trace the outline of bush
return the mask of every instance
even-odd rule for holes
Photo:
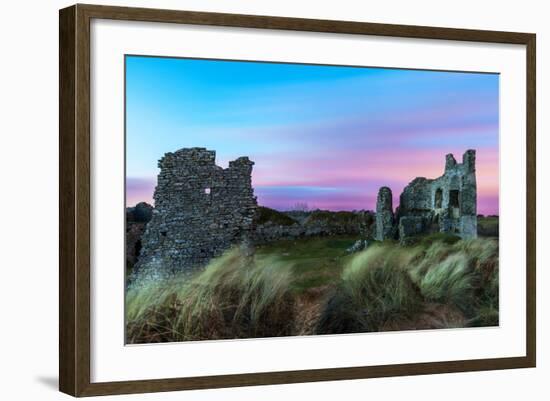
[[[323,223],[332,224],[354,224],[360,221],[360,216],[356,213],[348,211],[336,211],[338,212],[330,211],[320,210],[316,210],[311,212],[307,220],[307,224]]]
[[[257,208],[257,212],[255,218],[258,225],[269,223],[276,225],[289,226],[297,223],[295,220],[285,214],[273,209],[265,207],[260,206]]]
[[[150,221],[152,217],[153,211],[153,207],[145,202],[141,202],[133,207],[126,207],[126,216],[127,222],[131,222],[146,223]]]

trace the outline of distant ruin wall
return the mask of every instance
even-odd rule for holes
[[[294,240],[300,238],[320,237],[329,236],[360,236],[365,239],[372,239],[374,228],[374,218],[372,213],[365,211],[359,211],[349,212],[345,211],[335,212],[317,210],[303,213],[308,216],[301,220],[297,220],[292,219],[293,223],[281,224],[276,221],[267,221],[260,224],[256,224],[253,236],[253,241],[255,245],[267,244],[275,241],[284,240]],[[288,215],[284,212],[276,212],[281,214]]]
[[[242,157],[230,162],[227,170],[215,165],[215,152],[204,148],[188,148],[165,154],[158,164],[161,169],[154,195],[155,205],[152,218],[148,224],[142,239],[142,248],[135,271],[140,272],[146,271],[151,275],[162,275],[195,270],[206,265],[210,259],[220,255],[232,245],[248,241],[253,228],[253,219],[257,205],[251,182],[253,162],[246,157]]]

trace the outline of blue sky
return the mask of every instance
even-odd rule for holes
[[[353,67],[126,56],[127,160],[127,203],[131,205],[141,200],[150,202],[158,173],[157,161],[165,153],[185,147],[198,146],[216,150],[218,164],[225,168],[228,161],[245,155],[254,160],[253,185],[260,204],[284,210],[299,202],[315,207],[337,210],[372,209],[378,186],[389,185],[397,197],[404,186],[416,176],[436,177],[442,174],[445,153],[454,153],[458,161],[465,149],[476,148],[478,157],[479,209],[486,213],[498,213],[498,75]]]

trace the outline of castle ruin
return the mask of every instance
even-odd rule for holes
[[[296,236],[306,235],[308,231],[300,232],[301,225],[294,225],[285,231],[279,226],[265,225],[263,232],[258,232],[255,221],[258,205],[252,188],[251,175],[254,163],[247,157],[242,157],[230,162],[227,169],[215,165],[215,151],[204,148],[185,148],[174,152],[166,153],[158,163],[160,170],[154,195],[155,205],[140,242],[141,246],[133,274],[154,279],[177,273],[193,273],[234,245],[244,244],[246,249],[263,236],[278,238],[284,235],[279,232],[296,231]],[[405,245],[418,236],[437,232],[453,234],[465,239],[477,237],[475,150],[469,150],[464,153],[461,164],[450,154],[446,155],[445,173],[437,179],[416,178],[406,186],[401,195],[399,208],[393,210],[391,189],[387,187],[380,188],[377,199],[374,227],[375,240],[398,239]],[[317,234],[329,235],[337,230],[331,225],[328,232],[321,230]],[[265,233],[270,229],[274,231],[271,236]]]
[[[251,174],[254,163],[244,156],[230,162],[228,168],[224,169],[215,164],[215,151],[199,148],[184,148],[172,153],[166,153],[158,163],[160,170],[154,195],[155,205],[151,221],[148,223],[142,239],[142,247],[135,271],[140,272],[146,271],[150,275],[157,276],[189,271],[205,266],[210,259],[220,255],[232,245],[247,242],[253,227],[253,219],[258,204],[251,183]]]
[[[462,163],[458,163],[452,154],[446,155],[445,171],[441,177],[434,179],[429,179],[422,177],[416,178],[407,185],[400,196],[400,203],[394,215],[392,208],[392,191],[387,187],[380,188],[377,200],[376,221],[376,240],[398,239],[403,243],[418,235],[437,232],[454,234],[464,239],[477,237],[477,212],[476,208],[477,196],[475,168],[475,150],[468,150],[463,154]]]

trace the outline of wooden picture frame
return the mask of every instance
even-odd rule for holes
[[[60,231],[59,353],[60,357],[59,380],[60,391],[75,396],[87,396],[243,386],[412,375],[534,367],[536,363],[536,281],[535,252],[536,248],[535,127],[536,116],[535,101],[536,38],[535,34],[338,21],[149,9],[86,5],[79,4],[60,10],[59,22],[60,32],[60,92],[59,115],[60,130],[59,201]],[[527,107],[526,131],[527,150],[526,283],[526,356],[501,358],[322,369],[145,380],[92,383],[90,379],[91,345],[90,322],[90,125],[90,22],[94,18],[116,20],[158,22],[233,27],[383,36],[526,45]]]

